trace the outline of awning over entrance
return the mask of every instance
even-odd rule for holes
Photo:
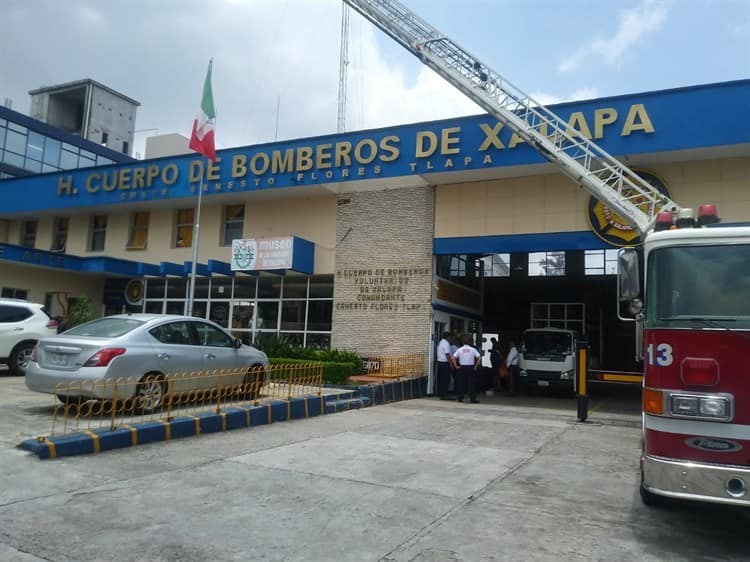
[[[181,264],[164,261],[154,264],[103,256],[83,257],[59,252],[45,251],[7,243],[0,243],[0,263],[15,263],[82,273],[94,273],[126,277],[164,277],[168,276],[181,277],[189,277],[192,267],[192,261],[186,261]],[[230,263],[210,258],[207,263],[196,263],[196,274],[208,277],[214,275],[234,276]],[[314,244],[309,242],[302,251],[306,255],[293,263],[289,271],[305,274],[313,274]],[[284,274],[286,270],[273,269],[267,272],[277,274]],[[248,274],[257,275],[259,271],[248,272]]]
[[[434,255],[484,254],[491,254],[499,251],[508,252],[530,252],[560,250],[580,250],[603,249],[611,248],[612,246],[604,242],[591,231],[579,231],[575,232],[564,232],[484,236],[455,237],[435,238],[433,242]]]

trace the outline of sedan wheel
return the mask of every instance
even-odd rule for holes
[[[31,342],[27,342],[16,347],[11,354],[9,367],[12,374],[19,376],[24,376],[35,344]]]
[[[139,382],[136,389],[135,400],[135,410],[144,413],[151,413],[162,406],[164,404],[166,396],[164,378],[160,375],[150,374],[152,375],[145,375]]]
[[[245,389],[245,399],[254,401],[258,399],[265,381],[265,371],[262,366],[256,365],[248,369],[248,370],[243,380],[243,385]]]

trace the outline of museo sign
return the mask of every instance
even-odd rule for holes
[[[294,237],[283,237],[238,239],[232,240],[231,270],[236,271],[245,271],[291,269],[293,265],[294,249]]]

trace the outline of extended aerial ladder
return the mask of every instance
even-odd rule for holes
[[[644,235],[653,225],[659,212],[666,211],[675,212],[680,208],[677,204],[590,140],[570,129],[565,121],[521,91],[492,69],[395,0],[343,0],[381,29],[500,122],[512,129],[523,140],[538,151],[583,189],[614,210]]]

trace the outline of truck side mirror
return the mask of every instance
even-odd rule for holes
[[[617,262],[618,268],[618,299],[620,302],[627,301],[632,301],[640,297],[640,281],[638,253],[634,248],[623,248],[618,254]]]

